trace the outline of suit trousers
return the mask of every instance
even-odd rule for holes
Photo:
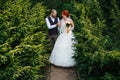
[[[55,42],[58,36],[57,34],[52,34],[54,35],[49,35],[50,43],[50,45],[52,46],[52,50],[53,49]]]

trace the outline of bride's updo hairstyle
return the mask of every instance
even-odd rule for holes
[[[71,16],[70,15],[69,11],[67,10],[63,10],[62,13],[62,15],[65,15],[67,17]]]

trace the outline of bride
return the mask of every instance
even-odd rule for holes
[[[74,28],[74,24],[72,20],[72,19],[69,18],[69,12],[67,10],[63,10],[62,13],[61,26],[59,28],[60,34],[57,39],[53,49],[50,57],[49,60],[51,63],[57,66],[67,67],[71,67],[75,65],[75,61],[73,57],[74,55],[74,49],[73,45],[74,46],[73,44],[75,43],[74,38],[72,31]]]

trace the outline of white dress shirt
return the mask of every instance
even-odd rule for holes
[[[50,23],[48,19],[49,18],[46,18],[46,22],[48,29],[52,29],[56,27],[56,24],[52,25]],[[51,17],[51,18],[54,23],[55,19],[55,18]],[[59,23],[60,21],[59,17],[58,19],[57,17],[58,21]]]

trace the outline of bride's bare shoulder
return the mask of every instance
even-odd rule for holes
[[[70,17],[69,20],[70,22],[74,22],[73,21]]]

